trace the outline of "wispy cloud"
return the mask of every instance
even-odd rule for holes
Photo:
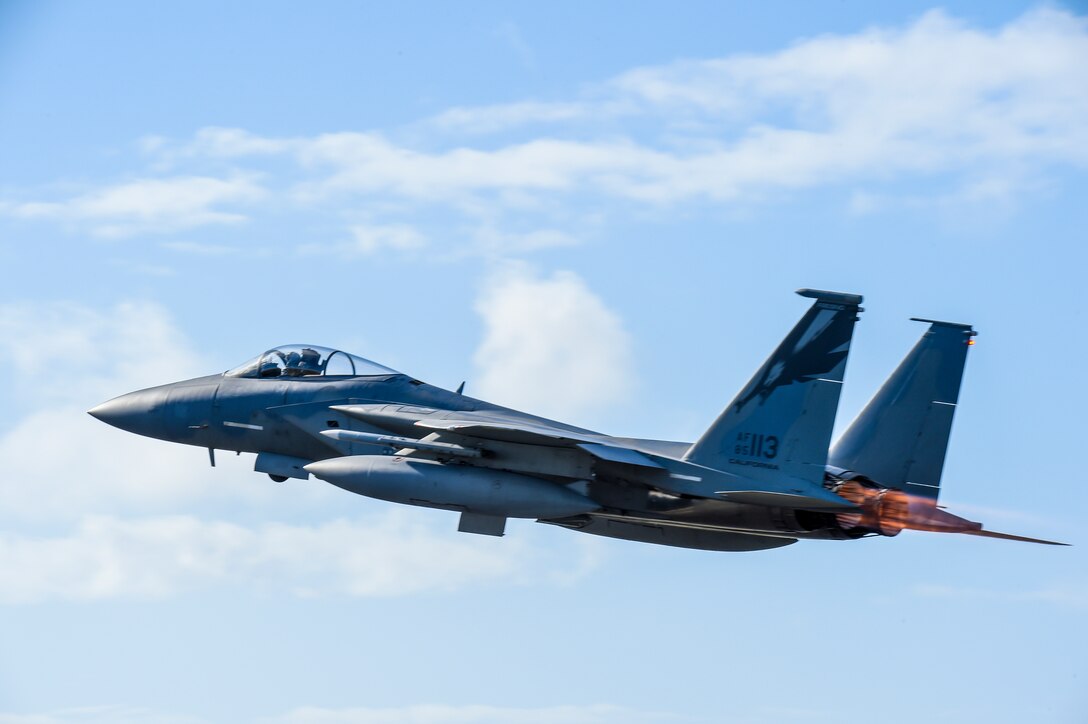
[[[419,230],[408,224],[355,224],[348,228],[350,240],[327,243],[306,244],[300,248],[301,253],[312,254],[328,253],[348,258],[362,256],[371,256],[381,252],[407,253],[424,249],[427,245],[427,239]]]
[[[267,522],[253,525],[215,519],[213,503],[230,499],[259,503],[266,517],[272,511],[273,486],[241,484],[254,476],[245,459],[222,455],[217,468],[209,468],[198,450],[121,433],[89,417],[84,410],[116,393],[207,372],[208,362],[192,348],[164,311],[151,304],[132,303],[101,311],[70,304],[0,305],[0,336],[20,340],[7,359],[11,379],[30,392],[26,414],[18,414],[21,391],[5,390],[14,403],[0,438],[0,455],[7,468],[0,485],[0,603],[31,603],[48,600],[167,597],[190,591],[226,586],[269,587],[299,596],[394,596],[429,590],[451,590],[473,583],[568,585],[593,570],[599,559],[598,540],[572,539],[559,547],[537,543],[554,532],[542,529],[499,540],[456,533],[456,516],[402,511],[382,503],[379,513],[363,520],[343,520],[343,504],[322,508],[322,501],[347,494],[320,483],[292,485],[292,507],[319,514],[332,512],[336,519],[305,525]],[[374,506],[358,497],[359,511]]]
[[[402,129],[368,129],[292,137],[266,137],[239,128],[204,128],[186,142],[150,137],[140,144],[153,167],[191,169],[195,175],[142,179],[59,201],[6,201],[6,215],[86,224],[96,235],[123,235],[243,221],[263,201],[301,213],[338,211],[349,229],[361,201],[370,211],[369,228],[355,233],[355,252],[377,249],[415,251],[418,241],[381,231],[408,225],[429,236],[415,220],[424,206],[478,222],[483,208],[492,222],[554,229],[546,201],[563,202],[573,228],[585,214],[617,213],[687,204],[727,205],[765,203],[815,187],[843,185],[843,205],[856,213],[876,213],[904,197],[912,202],[1001,206],[1055,168],[1088,167],[1088,86],[1081,77],[1088,64],[1088,20],[1058,9],[1036,9],[996,29],[976,28],[941,11],[931,11],[907,26],[804,39],[780,51],[684,61],[633,69],[557,100],[516,99],[511,103],[454,107]],[[515,27],[502,32],[515,48],[522,45]],[[219,178],[212,173],[226,163],[235,175]]]
[[[175,325],[169,313],[157,303],[133,300],[102,309],[66,302],[38,303],[12,303],[0,305],[0,337],[20,341],[8,349],[5,359],[13,378],[20,382],[10,390],[13,396],[31,387],[39,411],[56,402],[81,405],[101,402],[105,396],[206,372],[210,364]]]
[[[249,527],[226,521],[210,521],[191,516],[167,516],[125,519],[108,516],[86,516],[70,534],[46,538],[0,531],[0,602],[16,604],[58,599],[75,601],[120,598],[160,598],[212,587],[244,587],[275,590],[301,597],[338,595],[356,597],[396,596],[428,591],[450,591],[466,585],[500,581],[524,585],[535,582],[566,583],[569,569],[579,570],[578,561],[566,560],[569,548],[562,557],[551,557],[522,538],[493,539],[454,533],[453,516],[449,532],[434,531],[410,511],[396,511],[357,522],[340,519],[309,526],[275,523]]]
[[[1056,10],[1036,10],[992,32],[974,28],[934,10],[904,29],[872,29],[853,35],[818,37],[774,53],[691,61],[632,70],[599,85],[583,97],[552,102],[522,100],[507,104],[449,109],[427,122],[442,132],[516,132],[519,127],[539,133],[491,147],[460,145],[432,150],[400,144],[382,132],[348,132],[293,139],[260,138],[239,129],[204,129],[188,151],[234,158],[286,153],[310,175],[298,188],[303,197],[317,200],[335,193],[394,198],[466,208],[481,193],[502,207],[511,190],[540,195],[594,194],[603,199],[663,205],[694,201],[731,202],[758,199],[774,193],[838,183],[866,184],[889,196],[884,184],[906,178],[959,177],[943,195],[945,201],[1004,200],[1039,169],[1050,165],[1088,165],[1088,90],[1079,77],[1088,60],[1088,28],[1084,19]],[[875,210],[875,190],[855,198],[854,207]],[[645,131],[623,134],[626,118],[637,119]]]
[[[48,218],[68,223],[86,225],[94,235],[106,237],[122,237],[140,233],[170,232],[209,224],[233,224],[245,221],[247,217],[237,211],[222,211],[221,205],[253,202],[264,196],[264,191],[250,175],[221,178],[206,176],[186,176],[165,178],[147,178],[108,187],[58,201],[31,201],[7,204],[4,210],[9,215],[22,218]]]
[[[0,336],[20,341],[9,349],[6,359],[10,374],[0,386],[6,402],[6,417],[0,425],[0,454],[10,471],[0,479],[0,521],[71,521],[88,512],[125,513],[172,510],[202,498],[252,495],[246,488],[223,486],[221,476],[213,475],[196,450],[118,432],[85,414],[90,407],[125,392],[207,373],[215,365],[193,346],[162,307],[148,302],[126,302],[104,310],[70,303],[0,304]],[[228,458],[220,463],[228,468],[243,463]]]
[[[421,123],[424,130],[439,130],[451,133],[459,133],[472,135],[496,133],[516,127],[536,124],[547,125],[584,119],[599,108],[592,104],[573,101],[551,102],[529,101],[484,106],[467,106],[451,108]]]

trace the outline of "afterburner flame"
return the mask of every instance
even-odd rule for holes
[[[886,536],[895,536],[905,527],[909,514],[908,494],[895,490],[872,488],[856,481],[849,481],[844,483],[836,490],[837,494],[862,508],[861,512],[837,514],[837,520],[845,529],[855,529],[860,528],[872,530]]]
[[[837,514],[837,522],[847,530],[869,530],[885,536],[894,536],[904,529],[938,532],[963,532],[981,529],[981,524],[958,517],[937,507],[935,500],[909,494],[899,490],[876,488],[857,481],[848,481],[841,484],[835,491],[838,495],[858,505],[862,510],[857,512]]]

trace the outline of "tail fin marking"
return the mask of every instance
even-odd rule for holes
[[[760,482],[780,481],[786,476],[822,486],[829,444],[850,344],[862,297],[857,295],[802,289],[799,294],[817,300],[715,422],[687,452],[684,458],[693,463],[726,471]]]

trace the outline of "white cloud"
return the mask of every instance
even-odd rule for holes
[[[108,426],[86,414],[86,410],[121,393],[209,373],[212,363],[194,349],[163,309],[155,304],[131,302],[103,311],[67,303],[0,305],[0,337],[20,341],[9,349],[6,359],[9,373],[0,389],[12,403],[0,434],[0,458],[5,461],[6,474],[0,477],[0,520],[70,521],[90,512],[109,513],[124,511],[171,510],[201,499],[244,495],[251,500],[255,488],[228,485],[232,475],[244,472],[249,461],[221,455],[220,467],[210,470],[202,450],[135,436]]]
[[[8,215],[51,218],[88,226],[102,236],[244,221],[244,209],[262,200],[303,213],[363,199],[373,219],[356,235],[355,251],[418,249],[420,240],[396,230],[409,226],[418,234],[429,235],[418,223],[421,205],[437,205],[479,222],[480,208],[489,208],[491,223],[525,227],[548,210],[547,200],[562,202],[568,210],[588,200],[595,214],[687,203],[749,203],[820,186],[841,185],[865,189],[843,203],[859,214],[895,207],[900,194],[913,206],[940,210],[950,205],[1004,207],[1055,169],[1088,166],[1088,85],[1081,80],[1088,63],[1088,19],[1055,9],[1039,9],[995,29],[981,29],[933,10],[907,26],[804,39],[780,51],[684,61],[632,70],[553,102],[525,99],[477,107],[455,107],[402,129],[368,129],[294,137],[263,137],[243,129],[205,128],[180,144],[152,136],[141,143],[154,168],[185,165],[197,175],[144,179],[61,201],[4,202],[0,211]],[[227,178],[214,177],[225,161],[242,170]],[[500,143],[480,141],[478,135],[494,131],[505,133]],[[508,234],[508,255],[527,249]],[[256,184],[258,176],[274,178],[267,189]],[[474,253],[480,250],[468,237],[461,246]],[[351,227],[351,210],[339,209]],[[908,182],[927,181],[923,190]]]
[[[353,238],[352,250],[361,254],[368,255],[387,250],[396,251],[402,251],[417,250],[426,245],[426,239],[417,229],[405,224],[375,225],[356,224],[350,227],[350,231]]]
[[[831,183],[866,181],[878,185],[885,180],[965,173],[963,197],[1005,199],[1026,169],[1056,164],[1088,165],[1088,87],[1080,79],[1088,60],[1088,28],[1085,20],[1053,9],[1031,12],[995,31],[977,30],[934,10],[903,30],[874,29],[851,35],[818,37],[774,53],[682,62],[632,70],[596,88],[592,98],[558,102],[521,101],[493,106],[453,108],[425,122],[422,127],[475,133],[549,122],[557,129],[551,136],[529,138],[490,149],[463,146],[429,151],[402,145],[377,132],[348,132],[293,139],[261,138],[239,129],[204,129],[187,151],[221,158],[286,154],[312,175],[298,187],[299,198],[314,200],[345,192],[465,205],[473,194],[504,193],[566,194],[587,191],[618,199],[663,204],[702,199],[724,201]],[[639,115],[660,124],[641,140],[612,135],[585,141],[584,126],[598,119]],[[563,127],[577,121],[574,137],[564,137]]]
[[[623,94],[669,113],[687,110],[719,123],[772,125],[772,110],[789,114],[777,124],[783,128],[835,129],[868,134],[879,140],[911,136],[955,150],[948,142],[957,140],[1016,153],[1032,146],[1017,146],[1015,138],[1039,143],[1035,150],[1046,150],[1052,143],[1068,147],[1085,133],[1084,111],[1088,98],[1079,70],[1088,58],[1088,21],[1057,10],[1034,10],[994,31],[977,30],[935,9],[901,30],[876,28],[852,35],[827,35],[803,41],[776,53],[736,56],[637,69],[621,75],[613,84]]]
[[[651,106],[675,112],[685,110],[722,127],[741,126],[758,149],[768,150],[801,131],[789,153],[795,178],[804,179],[850,174],[885,175],[967,168],[979,164],[1027,161],[1034,163],[1067,162],[1083,165],[1088,159],[1088,92],[1080,71],[1088,60],[1088,21],[1063,12],[1042,10],[1029,13],[992,33],[971,28],[935,10],[903,30],[874,29],[853,36],[826,36],[803,42],[779,53],[677,63],[670,66],[634,70],[618,79],[617,86]]]
[[[525,537],[490,538],[454,533],[456,516],[443,516],[450,528],[440,532],[423,523],[419,512],[395,510],[361,521],[335,520],[311,526],[267,523],[252,528],[225,521],[207,521],[191,516],[164,516],[130,519],[107,516],[85,516],[70,534],[47,538],[0,531],[0,603],[19,604],[53,600],[90,600],[120,598],[160,598],[213,587],[239,586],[283,592],[302,597],[337,595],[357,597],[396,596],[428,591],[448,591],[472,584],[496,582],[565,584],[589,571],[597,559],[593,543],[553,550],[531,546]]]
[[[0,446],[5,472],[0,481],[0,602],[168,596],[193,590],[234,585],[283,588],[297,595],[390,596],[426,590],[448,590],[475,582],[541,582],[564,586],[582,577],[598,563],[599,541],[575,536],[564,546],[533,546],[534,536],[554,537],[553,531],[520,532],[500,540],[456,533],[456,515],[401,511],[381,503],[383,514],[365,521],[336,520],[307,526],[272,523],[250,526],[191,514],[213,502],[242,499],[263,517],[290,495],[290,510],[342,515],[345,493],[318,481],[273,485],[254,476],[247,459],[220,454],[217,468],[208,468],[204,451],[123,433],[87,416],[85,409],[115,394],[208,371],[208,362],[195,353],[161,307],[131,302],[103,312],[68,304],[0,306],[0,335],[21,341],[7,356],[13,395],[32,410],[20,417],[13,406]],[[428,517],[444,527],[432,528],[422,522]],[[339,501],[335,509],[325,507],[331,498]]]
[[[521,266],[511,265],[492,276],[475,305],[485,324],[485,336],[474,357],[481,374],[477,384],[483,397],[540,415],[569,418],[624,399],[633,388],[631,341],[620,320],[573,272],[559,272],[548,278],[538,278]]]
[[[61,201],[38,201],[7,204],[4,210],[11,215],[24,218],[50,218],[88,226],[94,234],[106,237],[119,237],[142,233],[167,232],[209,224],[240,223],[247,217],[235,211],[227,212],[216,208],[226,203],[251,203],[263,197],[265,191],[249,176],[236,176],[225,179],[206,176],[185,176],[166,178],[147,178],[112,186]]]
[[[139,140],[141,150],[167,165],[195,157],[204,157],[220,159],[230,159],[243,156],[272,156],[292,151],[297,142],[293,139],[273,139],[261,137],[241,129],[210,126],[200,129],[191,141],[181,144],[159,136],[149,136]]]
[[[337,241],[329,243],[310,243],[300,246],[298,251],[303,254],[331,254],[347,259],[372,256],[381,253],[409,254],[427,248],[428,239],[416,228],[408,224],[352,224],[348,230],[351,239],[346,241]]]
[[[576,120],[585,117],[592,109],[587,104],[575,102],[555,102],[521,101],[512,103],[472,107],[456,107],[448,109],[425,121],[425,125],[435,129],[453,133],[484,134],[505,130],[512,127],[530,124],[548,124]]]
[[[55,302],[51,303],[17,303],[0,305],[0,338],[18,341],[6,350],[5,359],[9,374],[6,379],[13,395],[32,394],[39,410],[47,403],[63,403],[88,407],[112,396],[135,389],[207,373],[210,362],[202,357],[176,327],[165,309],[152,302],[124,302],[104,311],[72,303]]]
[[[5,461],[6,474],[0,478],[0,522],[22,521],[29,523],[72,521],[88,513],[132,513],[184,509],[203,502],[243,499],[251,503],[274,496],[278,488],[252,485],[252,458],[220,454],[216,468],[209,467],[205,450],[141,437],[110,427],[86,414],[87,406],[62,406],[39,411],[21,419],[0,438],[0,458]],[[303,497],[301,490],[291,494]]]
[[[565,191],[574,189],[583,178],[597,173],[631,171],[648,162],[655,154],[627,142],[609,143],[589,143],[543,138],[490,151],[464,147],[430,153],[398,145],[378,133],[340,133],[319,136],[299,146],[299,159],[308,166],[331,169],[320,180],[303,188],[303,193],[316,197],[342,192],[390,194],[414,199],[458,202],[464,193],[518,189],[542,191]]]
[[[1088,163],[1088,86],[1080,80],[1088,61],[1088,21],[1058,10],[1033,11],[995,31],[977,30],[934,10],[903,30],[873,29],[853,35],[818,37],[775,53],[683,62],[633,70],[597,88],[595,98],[551,103],[525,101],[474,108],[456,107],[428,121],[432,126],[476,133],[532,123],[592,122],[594,118],[641,115],[660,121],[659,133],[642,141],[611,137],[589,141],[562,137],[562,131],[486,150],[466,147],[426,152],[396,144],[377,133],[339,133],[292,141],[291,150],[310,167],[328,165],[332,171],[309,187],[317,195],[330,192],[387,193],[423,200],[458,200],[459,194],[514,189],[557,194],[587,190],[613,197],[660,203],[702,198],[726,200],[772,191],[862,179],[871,182],[949,173],[966,173],[964,197],[1008,197],[1008,185],[1023,175],[1024,167]]]

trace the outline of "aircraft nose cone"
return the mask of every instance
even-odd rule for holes
[[[123,405],[117,403],[120,398],[116,398],[99,404],[87,411],[88,414],[97,419],[108,424],[113,424],[113,421],[120,416]]]
[[[126,394],[102,403],[87,411],[91,416],[114,427],[139,434],[148,434],[147,428],[152,421],[152,414],[162,399],[162,395],[153,390],[145,390]]]

